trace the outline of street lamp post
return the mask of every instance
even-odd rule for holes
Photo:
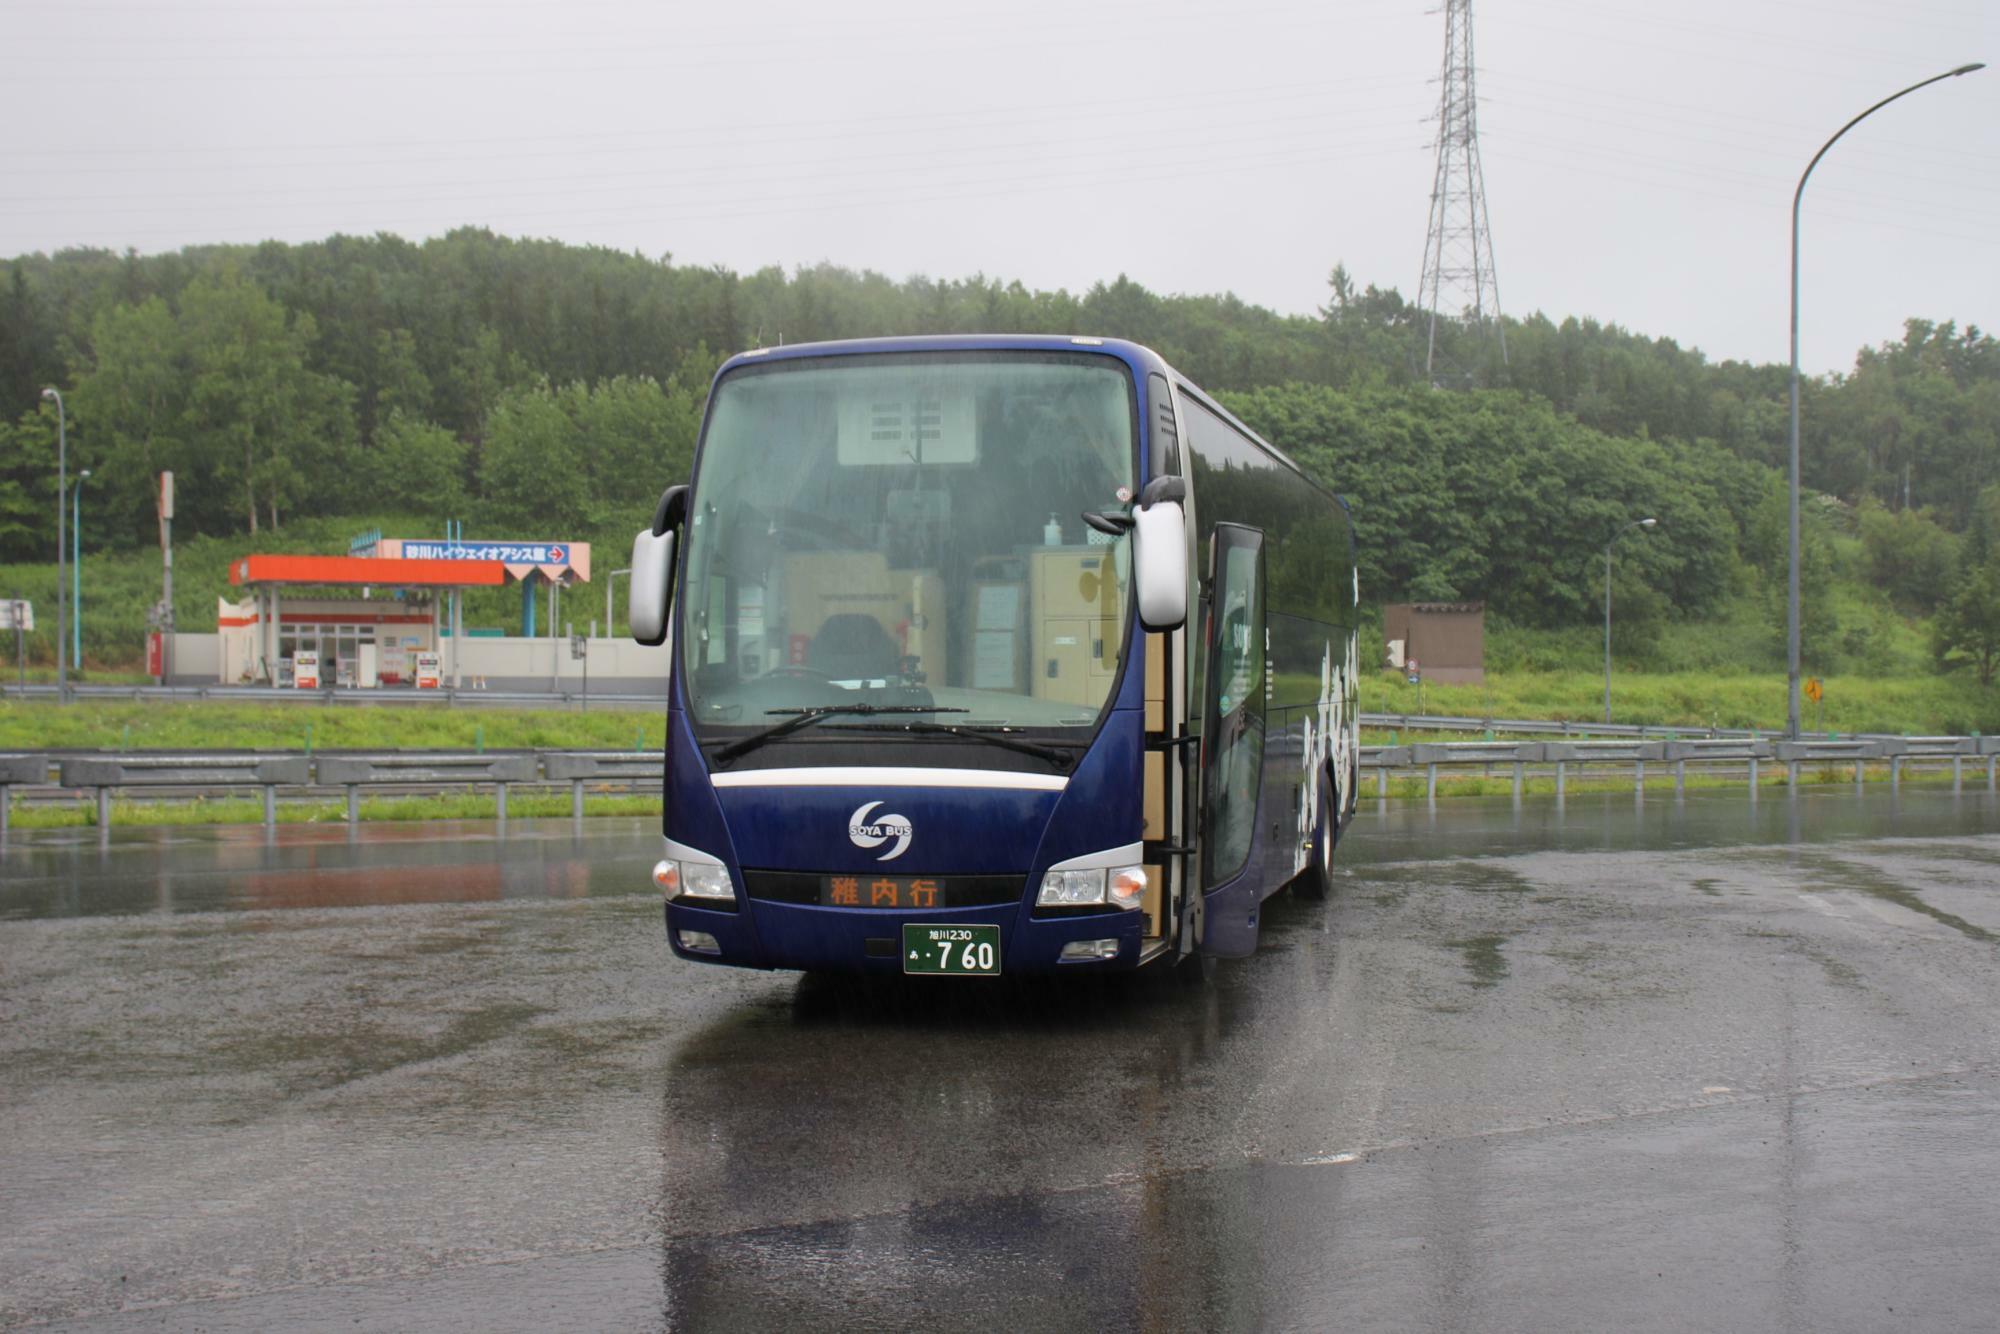
[[[1800,733],[1801,706],[1800,519],[1801,472],[1800,468],[1799,279],[1800,210],[1803,192],[1814,167],[1833,145],[1860,121],[1892,102],[1929,85],[1985,68],[1975,61],[1916,83],[1875,103],[1847,122],[1814,154],[1798,181],[1792,206],[1791,263],[1789,433],[1789,511],[1787,637],[1788,660],[1788,737],[1796,740]]]
[[[1616,532],[1607,543],[1605,549],[1605,621],[1604,644],[1605,681],[1604,696],[1604,722],[1608,725],[1611,721],[1611,632],[1612,550],[1617,540],[1627,532],[1637,528],[1650,530],[1657,525],[1657,518],[1648,517],[1627,524]]]
[[[65,591],[67,575],[67,539],[64,502],[67,496],[66,449],[66,411],[60,392],[52,386],[42,390],[42,399],[55,402],[58,411],[59,445],[58,534],[57,627],[57,670],[58,702],[67,699],[66,653],[68,636]]]
[[[80,516],[80,500],[83,483],[93,475],[91,469],[81,469],[76,484],[72,489],[72,509],[70,530],[71,546],[71,563],[72,647],[71,660],[80,680],[82,676],[80,571],[81,567],[80,540],[81,525]]]

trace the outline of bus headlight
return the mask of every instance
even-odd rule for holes
[[[1108,868],[1052,869],[1045,874],[1036,899],[1037,907],[1060,907],[1104,904],[1114,908],[1127,910],[1139,907],[1146,888],[1146,877],[1143,867],[1135,865]]]
[[[1037,898],[1037,906],[1074,906],[1104,903],[1106,888],[1106,872],[1102,869],[1081,870],[1051,870],[1045,873]]]
[[[733,901],[735,897],[733,885],[726,867],[719,865],[683,861],[680,865],[681,897]]]
[[[694,899],[733,903],[736,896],[727,868],[706,853],[668,840],[666,850],[669,855],[655,863],[651,879],[668,901]]]

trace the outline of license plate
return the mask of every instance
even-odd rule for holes
[[[903,971],[909,974],[976,975],[998,975],[1000,971],[1000,928],[996,925],[961,925],[905,924],[903,928]]]

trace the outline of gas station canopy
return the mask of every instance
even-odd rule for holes
[[[504,585],[509,574],[502,561],[264,554],[243,556],[231,564],[229,578],[232,585],[278,585],[466,588]]]

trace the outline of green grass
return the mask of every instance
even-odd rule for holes
[[[190,750],[583,749],[660,751],[664,742],[664,709],[578,712],[450,708],[437,705],[333,707],[287,703],[80,701],[62,707],[50,700],[0,700],[0,749]],[[1828,677],[1823,711],[1807,704],[1803,722],[1809,730],[1920,735],[2000,732],[2000,687],[1982,688],[1967,675],[1878,678]],[[1596,722],[1602,718],[1602,678],[1591,673],[1493,672],[1482,686],[1425,685],[1420,692],[1393,672],[1363,677],[1360,704],[1365,712]],[[1699,729],[1711,726],[1782,729],[1786,719],[1783,676],[1692,673],[1661,675],[1622,673],[1613,678],[1613,721]]]
[[[112,827],[196,826],[261,824],[263,817],[260,798],[197,798],[180,801],[113,801],[111,823]],[[362,799],[358,810],[361,821],[495,820],[498,800],[492,795],[448,794],[436,796],[400,796]],[[95,804],[55,805],[14,803],[11,824],[16,829],[54,829],[95,826]],[[658,796],[605,794],[585,797],[586,817],[660,815],[663,804]],[[276,821],[282,824],[338,824],[345,821],[345,800],[280,802],[275,809]],[[570,817],[572,799],[566,794],[512,794],[509,799],[509,819]]]
[[[660,751],[664,744],[665,710],[570,712],[450,708],[433,705],[343,707],[205,702],[172,703],[84,700],[61,706],[51,700],[0,700],[0,749],[197,750],[201,749],[334,750],[436,749],[441,750],[583,749]]]
[[[1989,733],[2000,731],[2000,688],[1983,688],[1967,674],[1886,678],[1826,677],[1823,710],[1805,701],[1801,725],[1815,732],[1871,732],[1914,735]],[[1491,672],[1480,686],[1408,685],[1400,674],[1385,671],[1362,678],[1359,701],[1364,712],[1595,722],[1603,719],[1602,675],[1574,672]],[[1616,673],[1612,683],[1612,721],[1695,729],[1710,727],[1784,729],[1788,713],[1784,675],[1689,673],[1666,675]]]

